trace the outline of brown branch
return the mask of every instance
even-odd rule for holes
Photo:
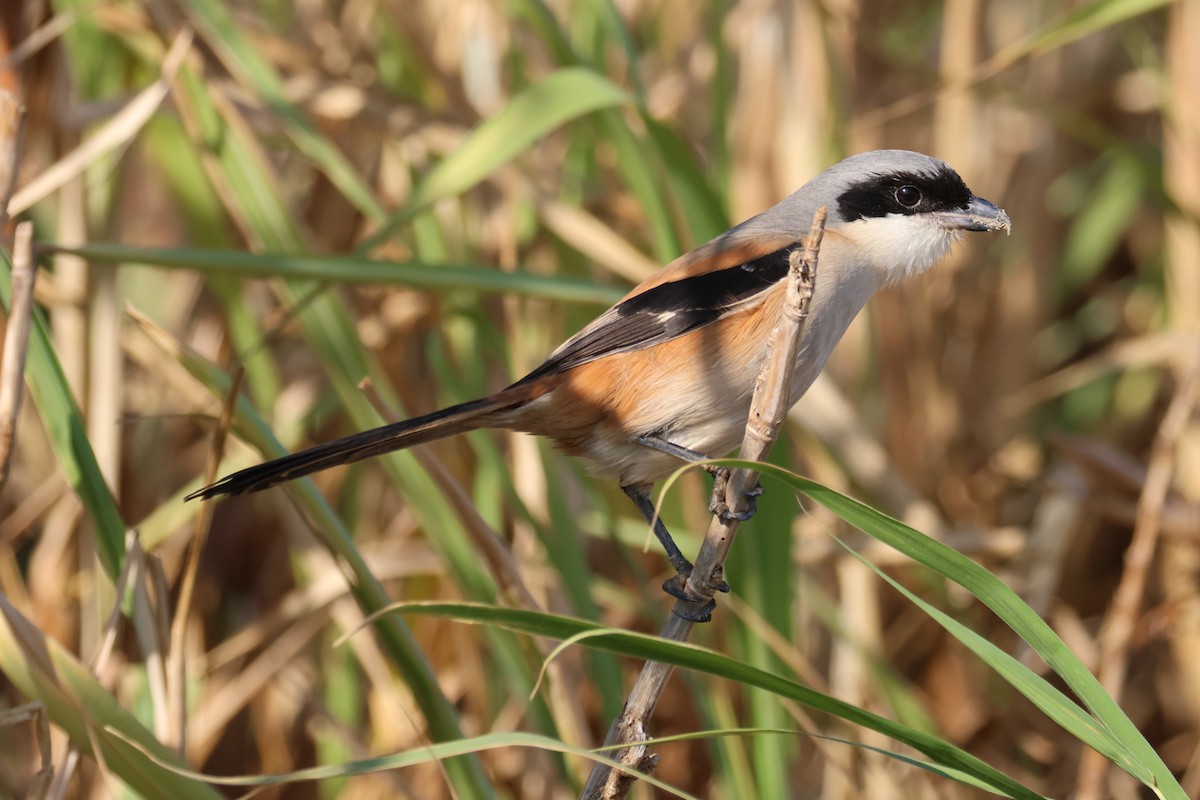
[[[1200,358],[1194,358],[1186,368],[1180,371],[1178,387],[1165,413],[1154,441],[1138,506],[1132,538],[1124,557],[1125,567],[1099,636],[1100,660],[1098,672],[1100,683],[1116,701],[1120,700],[1127,673],[1130,646],[1136,628],[1149,570],[1160,536],[1164,511],[1174,473],[1179,442],[1200,395]],[[1096,751],[1088,750],[1083,753],[1077,780],[1076,796],[1082,800],[1096,800],[1103,795],[1102,786],[1109,762]]]
[[[164,744],[172,748],[183,758],[187,753],[187,703],[186,692],[188,681],[185,649],[200,564],[215,512],[215,504],[207,503],[201,505],[193,524],[193,530],[179,585],[179,593],[169,631],[165,672],[168,687],[167,702],[167,733],[160,738]],[[205,485],[216,479],[236,410],[244,369],[239,366],[234,372],[229,390],[226,395],[207,455],[204,477]]]
[[[799,345],[800,333],[807,317],[814,288],[818,255],[827,216],[824,206],[816,212],[803,254],[792,253],[781,319],[771,335],[772,356],[757,380],[740,455],[745,460],[761,461],[774,445],[791,404],[791,378]],[[622,714],[613,721],[604,746],[642,741],[616,753],[615,759],[633,769],[650,773],[657,765],[659,756],[648,751],[647,722],[652,715],[673,669],[672,665],[647,661],[632,689]],[[714,515],[687,584],[689,592],[704,599],[697,604],[679,600],[675,610],[686,611],[713,599],[715,584],[719,584],[726,560],[740,524],[737,519]],[[589,800],[619,800],[626,796],[636,776],[618,772],[602,764],[595,765],[580,797]],[[735,516],[750,509],[750,493],[758,483],[758,471],[741,467],[733,472],[725,488],[725,502]],[[673,612],[659,634],[663,639],[686,641],[694,623]]]

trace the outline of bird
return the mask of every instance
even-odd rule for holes
[[[877,150],[852,155],[826,169],[776,205],[739,224],[655,272],[554,351],[531,373],[491,395],[317,445],[231,474],[187,496],[187,500],[255,492],[321,470],[481,428],[505,429],[548,437],[562,452],[582,458],[595,475],[615,479],[645,518],[662,545],[676,573],[662,585],[669,594],[694,604],[704,601],[686,584],[693,567],[676,545],[652,503],[652,486],[686,463],[726,455],[742,441],[755,382],[768,356],[768,339],[782,312],[791,254],[802,249],[815,212],[824,206],[827,218],[809,312],[802,328],[790,386],[789,405],[795,403],[812,384],[853,319],[876,291],[923,272],[937,263],[966,232],[1011,231],[1011,220],[1002,208],[972,193],[955,169],[937,158],[907,150]],[[710,599],[700,609],[675,612],[705,622],[716,604]],[[710,587],[728,592],[730,588],[718,575]]]

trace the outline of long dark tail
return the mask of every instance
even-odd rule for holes
[[[514,392],[510,389],[489,397],[456,405],[425,415],[359,433],[326,443],[233,473],[187,496],[185,500],[233,495],[257,491],[331,467],[355,462],[373,456],[401,449],[483,427],[489,424],[486,415],[522,404],[541,392]]]

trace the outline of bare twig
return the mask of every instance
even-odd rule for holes
[[[176,37],[163,61],[159,79],[138,94],[117,114],[100,128],[77,148],[40,174],[10,198],[7,204],[7,213],[14,216],[27,209],[77,176],[104,154],[127,143],[147,124],[169,92],[171,84],[191,45],[193,36],[189,29],[184,29]]]
[[[1149,570],[1159,539],[1164,508],[1174,472],[1178,443],[1200,394],[1200,358],[1196,358],[1180,375],[1180,383],[1162,420],[1152,448],[1144,485],[1139,501],[1132,539],[1124,558],[1125,567],[1099,637],[1100,649],[1099,681],[1114,699],[1120,699],[1127,672],[1130,643],[1134,635]],[[1082,800],[1094,800],[1102,796],[1102,786],[1109,762],[1097,752],[1089,750],[1084,752],[1079,772],[1076,796]]]
[[[814,288],[818,254],[827,217],[824,206],[816,212],[803,254],[796,251],[792,255],[782,314],[771,341],[772,355],[757,381],[739,457],[746,460],[761,461],[773,446],[791,404],[791,378],[804,322],[807,317]],[[676,611],[689,611],[712,600],[740,523],[734,517],[748,510],[751,493],[758,481],[757,470],[741,468],[734,470],[726,486],[726,500],[730,516],[714,515],[686,586],[691,595],[703,598],[699,603],[677,600]],[[647,725],[674,667],[654,661],[645,664],[629,696],[622,714],[613,721],[604,745],[648,741]],[[604,765],[596,764],[580,798],[607,800],[625,798],[635,779],[632,774],[616,772]],[[615,759],[635,770],[648,773],[657,766],[659,756],[648,752],[647,744],[636,744],[618,752]],[[686,641],[694,623],[673,612],[659,635],[666,640]]]
[[[23,222],[17,226],[14,242],[12,265],[12,297],[2,357],[0,355],[0,488],[6,483],[8,477],[22,392],[24,371],[32,314],[35,267],[31,254],[32,222]]]
[[[186,755],[187,710],[186,705],[187,672],[184,649],[200,562],[211,525],[213,514],[213,504],[204,504],[200,508],[193,525],[193,533],[180,584],[179,594],[171,625],[166,663],[167,697],[167,734],[163,738],[163,743],[175,748],[181,756]],[[214,434],[205,468],[205,483],[211,483],[217,477],[245,371],[239,367],[234,373]]]

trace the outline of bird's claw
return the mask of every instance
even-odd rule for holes
[[[688,584],[691,573],[691,569],[679,572],[663,583],[663,590],[686,605],[676,607],[673,611],[679,617],[694,622],[707,622],[711,620],[712,612],[716,607],[715,599],[691,590]],[[723,569],[718,567],[707,585],[714,591],[726,593],[730,592],[731,587],[723,578]]]
[[[713,612],[717,605],[715,600],[710,599],[700,607],[695,609],[685,605],[678,604],[672,609],[672,613],[681,618],[690,622],[697,623],[706,623],[711,621]]]
[[[715,569],[707,584],[716,591],[723,593],[729,593],[731,589],[730,585],[723,578],[723,566],[718,565]]]
[[[719,471],[714,471],[714,485],[709,505],[709,511],[724,521],[736,520],[742,522],[751,519],[757,511],[757,498],[763,494],[762,484],[758,484],[744,493],[746,507],[742,511],[734,512],[725,500],[730,475],[728,468],[715,468]]]

